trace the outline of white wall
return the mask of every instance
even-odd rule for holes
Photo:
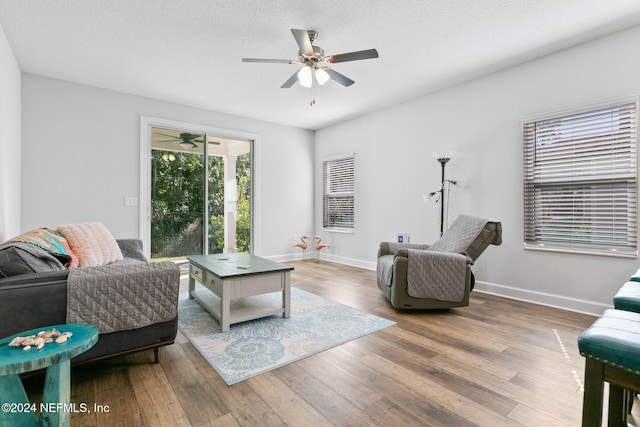
[[[433,154],[455,153],[447,166],[447,178],[462,181],[452,192],[450,222],[461,212],[494,217],[502,221],[504,233],[502,246],[491,246],[477,261],[474,271],[479,282],[477,289],[598,314],[629,276],[640,267],[638,260],[596,256],[527,251],[523,250],[523,158],[521,120],[533,115],[592,104],[637,94],[640,90],[640,58],[635,53],[640,40],[640,26],[538,60],[316,132],[315,167],[315,191],[321,195],[321,162],[323,157],[353,151],[356,156],[356,232],[352,235],[325,233],[332,246],[328,255],[336,260],[373,267],[379,242],[394,239],[396,232],[410,232],[412,242],[433,242],[439,236],[439,207],[431,200],[425,204],[422,195],[439,189],[440,167]],[[319,196],[315,198],[315,228],[321,232],[322,202]]]
[[[9,45],[2,27],[0,27],[0,242],[18,233],[20,228],[20,154],[21,132],[21,75],[19,67]]]
[[[24,74],[22,79],[23,95],[22,218],[21,231],[39,227],[55,227],[66,222],[103,221],[117,238],[140,236],[138,207],[124,206],[124,197],[139,197],[140,115],[148,116],[258,134],[260,146],[256,146],[256,236],[254,252],[258,255],[277,257],[293,253],[292,235],[306,232],[312,228],[313,221],[312,180],[313,132],[159,101],[28,74]]]
[[[423,196],[439,188],[440,170],[433,154],[455,153],[447,168],[447,177],[462,182],[452,191],[450,221],[460,212],[497,217],[504,226],[503,246],[489,248],[474,267],[478,289],[588,312],[600,312],[626,278],[640,266],[636,260],[595,256],[525,251],[522,246],[522,118],[638,94],[640,90],[640,58],[633,54],[640,40],[640,28],[634,28],[480,79],[324,129],[315,133],[311,132],[30,75],[22,75],[22,161],[13,139],[20,140],[19,97],[13,95],[7,107],[3,90],[0,119],[9,123],[10,138],[0,137],[2,160],[0,234],[69,222],[102,220],[120,237],[139,235],[137,209],[123,206],[123,197],[138,196],[139,114],[260,134],[257,164],[257,233],[260,239],[255,253],[276,258],[296,252],[291,247],[291,235],[318,232],[332,246],[325,255],[338,261],[373,268],[379,241],[393,239],[396,232],[410,232],[412,241],[432,242],[438,238],[439,207],[432,200],[425,202]],[[321,158],[347,152],[356,153],[356,230],[354,234],[323,233],[321,226]],[[0,83],[14,91],[20,87],[20,76],[5,39],[0,36]],[[7,188],[7,176],[13,184],[22,164],[21,212],[7,204],[16,202],[15,187]]]

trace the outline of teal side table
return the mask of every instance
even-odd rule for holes
[[[83,324],[61,324],[27,331],[0,340],[0,418],[0,427],[37,426],[69,426],[70,409],[70,359],[90,349],[98,341],[98,331],[95,326]],[[14,337],[34,335],[41,331],[47,331],[54,328],[61,332],[70,332],[74,334],[65,342],[60,344],[54,343],[46,344],[40,351],[33,347],[29,350],[25,350],[21,347],[8,346]],[[35,417],[34,404],[30,404],[19,374],[46,368],[46,374],[42,405],[38,407],[41,411],[39,419]]]

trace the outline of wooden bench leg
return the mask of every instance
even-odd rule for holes
[[[633,399],[635,399],[636,395],[636,393],[635,392],[630,390],[626,390],[627,396],[627,406],[626,411],[627,409],[627,414],[631,414],[631,410],[633,409]]]
[[[608,422],[608,427],[627,427],[626,418],[626,401],[625,390],[620,386],[609,383],[609,399]]]
[[[584,395],[583,400],[582,427],[601,427],[602,419],[604,380],[604,365],[594,359],[586,357],[585,366]]]

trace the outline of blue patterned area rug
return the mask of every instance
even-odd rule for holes
[[[232,325],[228,332],[221,332],[219,323],[195,300],[188,299],[187,293],[181,293],[179,301],[179,329],[229,385],[233,384],[342,344],[394,324],[395,322],[363,312],[292,287],[291,296],[291,317],[286,319],[279,315]],[[268,296],[281,301],[282,293],[275,293]]]

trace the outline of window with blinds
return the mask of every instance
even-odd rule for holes
[[[564,116],[525,123],[523,127],[524,137],[524,217],[525,247],[534,248],[617,255],[637,256],[637,169],[636,102]]]
[[[323,160],[323,228],[330,230],[337,230],[352,231],[354,227],[354,192],[355,186],[354,155],[351,153],[334,158]]]

